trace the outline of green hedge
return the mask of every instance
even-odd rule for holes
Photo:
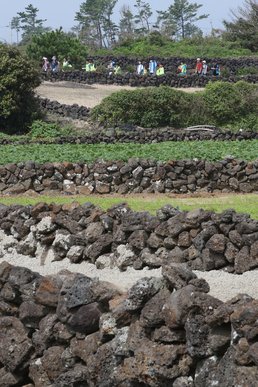
[[[242,81],[234,84],[226,82],[217,82],[208,84],[204,92],[188,93],[165,86],[157,88],[151,88],[121,91],[113,94],[105,99],[97,106],[92,111],[91,116],[94,121],[97,121],[106,126],[117,126],[130,123],[144,127],[161,127],[168,126],[179,128],[195,125],[208,124],[232,128],[238,128],[242,127],[246,129],[258,130],[258,87]]]

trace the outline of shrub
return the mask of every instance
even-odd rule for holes
[[[256,75],[258,74],[258,70],[257,67],[251,66],[246,66],[248,67],[239,68],[236,73],[236,74],[240,76],[251,75]]]
[[[258,90],[256,86],[247,83],[243,81],[241,81],[234,84],[227,82],[216,82],[208,84],[203,95],[207,110],[212,120],[218,125],[226,126],[230,125],[234,127],[238,127],[238,122],[250,114],[258,111]]]
[[[49,123],[39,120],[35,120],[32,124],[30,128],[29,136],[32,138],[55,138],[61,136],[67,136],[71,134],[71,129],[68,127],[61,127],[56,123]]]
[[[39,73],[34,68],[30,61],[15,48],[5,45],[0,45],[0,55],[1,59],[0,64],[0,130],[14,133],[26,131],[29,125],[37,115],[38,104],[34,94],[34,88],[38,86],[40,83]]]
[[[117,92],[106,98],[97,106],[92,111],[91,116],[93,120],[97,121],[106,126],[118,126],[121,124],[132,124],[147,127],[154,127],[171,126],[177,128],[195,125],[208,124],[223,127],[253,129],[258,128],[258,88],[254,85],[241,81],[235,84],[218,81],[208,84],[204,92],[194,93],[190,94],[182,91],[176,90],[166,86]]]
[[[196,96],[195,100],[194,95],[165,86],[157,88],[148,88],[129,91],[129,90],[117,92],[106,98],[96,107],[92,111],[91,115],[94,121],[98,121],[106,126],[111,125],[121,125],[119,124],[129,123],[145,127],[158,127],[165,126],[182,127],[184,126],[203,123],[206,118],[203,106],[200,110],[200,97]],[[201,109],[203,113],[199,114]],[[196,105],[195,101],[199,101]]]

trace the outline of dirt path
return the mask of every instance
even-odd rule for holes
[[[48,98],[51,100],[55,100],[60,103],[69,105],[76,104],[84,106],[91,108],[99,104],[102,100],[104,98],[108,96],[114,92],[124,90],[134,90],[131,86],[103,85],[98,84],[90,85],[80,84],[71,82],[67,82],[61,81],[63,82],[52,83],[54,82],[44,82],[38,87],[36,91],[39,96],[43,98]],[[184,88],[180,90],[188,92],[194,92],[201,91],[201,88]]]

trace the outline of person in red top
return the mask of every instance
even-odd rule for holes
[[[195,72],[199,75],[203,74],[202,73],[203,66],[202,62],[200,58],[197,58],[196,66],[195,68]]]

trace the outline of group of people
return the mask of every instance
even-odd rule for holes
[[[197,75],[202,76],[212,75],[215,76],[220,76],[220,67],[218,63],[215,64],[209,67],[206,62],[206,60],[202,60],[199,58],[197,58],[196,63],[196,65],[194,71]],[[187,67],[186,63],[182,62],[178,68],[178,75],[183,76],[187,75]]]
[[[197,58],[195,70],[196,74],[197,74],[201,76],[206,76],[210,71],[210,75],[216,76],[220,76],[220,67],[218,63],[215,64],[209,67],[208,66],[205,60],[201,60],[200,58]]]
[[[50,59],[52,60],[50,62],[47,57],[43,57],[42,60],[42,70],[43,72],[47,72],[51,71],[53,73],[57,73],[60,69],[61,66],[62,68],[62,70],[71,69],[73,67],[69,59],[64,58],[64,59],[61,65],[60,66],[60,62],[58,61],[56,56],[54,56]]]
[[[160,76],[165,74],[165,70],[163,65],[161,63],[157,64],[156,60],[151,59],[148,66],[144,66],[140,60],[138,63],[136,69],[136,73],[139,75],[147,75],[147,74]],[[207,66],[206,60],[202,60],[199,58],[197,58],[195,69],[195,73],[201,76],[206,76],[209,74],[215,76],[220,76],[220,67],[218,63],[215,64],[210,67]],[[187,65],[185,62],[181,62],[177,69],[177,74],[180,76],[186,76],[188,71],[187,69]]]
[[[156,59],[151,59],[148,65],[144,65],[140,60],[136,67],[136,73],[141,76],[142,75],[152,75],[161,76],[165,74],[165,70],[163,65],[161,63],[157,63]],[[64,71],[73,67],[69,59],[64,58],[62,64],[57,60],[56,56],[53,56],[50,62],[47,57],[43,57],[42,70],[45,72],[49,72],[56,73],[60,70],[60,66],[63,71]],[[202,76],[212,75],[217,77],[220,76],[220,67],[218,63],[208,67],[206,60],[202,60],[199,58],[197,58],[195,67],[194,71],[197,75]],[[122,74],[122,70],[120,65],[113,60],[112,60],[107,67],[109,75],[114,74]],[[177,74],[180,76],[186,76],[188,71],[187,69],[187,65],[185,62],[181,62],[177,69]],[[87,72],[95,72],[96,68],[94,64],[91,60],[87,60],[85,66],[81,68]]]
[[[159,65],[155,59],[151,59],[149,62],[149,64],[144,66],[141,61],[139,61],[136,67],[136,73],[139,75],[148,75],[148,74],[152,75],[156,75],[158,76],[163,75],[165,74],[165,70],[163,65],[160,62]]]

